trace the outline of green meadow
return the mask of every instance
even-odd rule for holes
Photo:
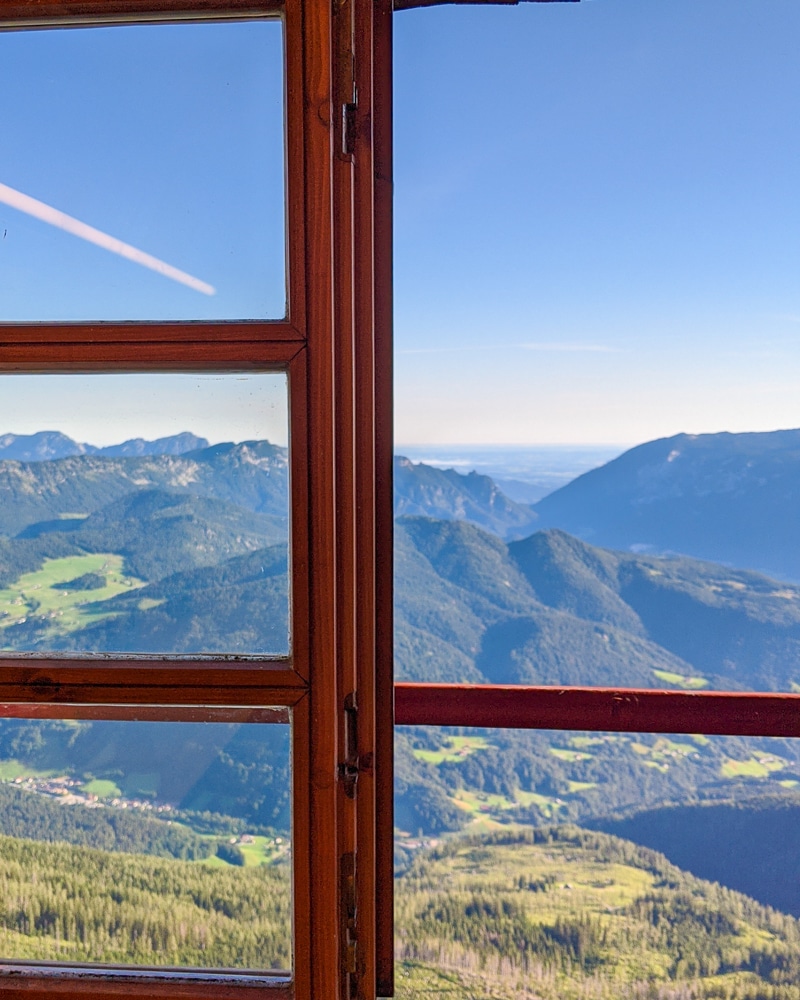
[[[24,574],[15,582],[0,591],[0,629],[24,623],[31,618],[47,624],[46,635],[55,635],[78,630],[108,617],[111,613],[102,609],[102,603],[122,594],[145,585],[143,581],[124,572],[122,556],[111,553],[95,553],[46,560],[40,569]],[[85,589],[80,588],[79,580],[92,574],[105,581],[104,585]],[[79,585],[73,591],[68,586],[73,580]]]
[[[439,750],[432,750],[417,748],[412,751],[417,759],[436,765],[447,762],[452,763],[459,763],[475,752],[486,749],[492,746],[486,738],[481,736],[448,736]]]
[[[705,688],[709,686],[709,682],[704,678],[699,676],[687,676],[672,672],[658,669],[653,669],[653,673],[658,679],[667,684],[687,690],[697,690]]]

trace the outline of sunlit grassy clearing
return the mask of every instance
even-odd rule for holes
[[[119,787],[113,781],[104,779],[93,779],[82,786],[82,791],[86,794],[95,795],[99,798],[111,798],[120,797],[122,793]]]
[[[477,736],[451,736],[446,739],[444,747],[440,750],[414,749],[412,752],[417,759],[436,765],[446,762],[458,763],[473,753],[478,751],[487,749],[492,746],[485,737]]]
[[[631,750],[639,756],[649,758],[642,762],[646,766],[655,767],[663,771],[667,769],[671,760],[675,760],[689,758],[702,752],[695,745],[669,739],[665,737],[658,737],[652,745],[636,741],[630,743]]]
[[[563,818],[563,812],[566,804],[553,797],[531,792],[519,790],[516,797],[519,804],[524,807],[536,806],[544,819],[556,821]]]
[[[450,799],[458,808],[472,816],[472,821],[500,815],[519,806],[525,808],[536,807],[545,819],[559,820],[567,805],[558,798],[520,789],[516,791],[514,799],[508,798],[501,795],[460,790]],[[593,783],[574,782],[577,791],[588,789],[594,787]],[[474,825],[468,826],[469,832],[476,832]],[[485,828],[494,830],[497,824]]]
[[[137,606],[138,610],[143,611],[151,610],[156,607],[158,607],[166,603],[166,598],[161,599],[147,598],[143,598],[138,601]]]
[[[786,761],[773,755],[763,755],[758,757],[754,756],[750,759],[745,761],[727,760],[721,766],[720,771],[723,777],[733,779],[741,777],[751,777],[762,778],[767,777],[773,772],[782,770],[786,765]]]
[[[96,553],[46,560],[40,569],[23,575],[14,583],[0,591],[0,629],[24,622],[30,617],[52,622],[48,632],[59,633],[74,631],[109,616],[109,613],[97,608],[97,604],[145,585],[145,581],[126,575],[123,570],[123,556],[111,553]],[[105,577],[106,585],[97,589],[72,591],[56,588],[89,573],[95,573]]]
[[[593,755],[587,752],[555,747],[550,747],[549,752],[554,756],[563,761],[572,762],[584,761],[592,759]]]
[[[626,742],[628,738],[614,734],[605,734],[600,736],[574,736],[569,739],[569,745],[577,749],[585,749],[591,746],[600,745],[606,743],[613,743]]]
[[[569,793],[574,794],[579,793],[597,787],[597,783],[593,782],[573,781],[571,780],[568,782],[569,786]]]
[[[274,838],[263,836],[254,836],[251,843],[236,842],[245,859],[245,867],[254,867],[275,862],[285,855],[286,842],[284,838],[278,838],[282,841],[279,845]]]
[[[709,683],[707,679],[697,676],[687,676],[671,672],[658,669],[653,669],[653,674],[660,680],[665,683],[687,690],[696,690],[708,687]]]
[[[38,770],[13,758],[4,760],[0,760],[0,781],[12,781],[17,778],[48,778],[58,773],[53,770]]]
[[[658,759],[666,757],[676,757],[674,756],[686,757],[694,755],[700,752],[697,747],[691,744],[673,740],[663,737],[659,737],[651,749],[652,755]]]
[[[476,792],[460,788],[451,799],[457,806],[467,812],[488,812],[494,810],[504,810],[513,808],[516,802],[501,795]]]

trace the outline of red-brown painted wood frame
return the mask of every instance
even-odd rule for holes
[[[375,480],[376,551],[375,634],[374,725],[376,789],[375,814],[375,885],[377,908],[375,916],[376,988],[378,996],[394,996],[394,889],[393,658],[394,654],[393,475],[394,432],[393,423],[393,137],[392,125],[393,81],[392,0],[376,0],[373,10],[373,39],[374,61],[372,84],[373,100],[374,195],[375,325],[375,405],[376,409]]]
[[[374,920],[374,723],[359,727],[359,761],[365,773],[357,803],[343,796],[338,775],[343,752],[343,698],[362,684],[357,703],[373,718],[376,631],[375,352],[372,123],[369,87],[373,63],[372,40],[342,29],[371,19],[371,0],[284,0],[26,0],[0,0],[0,28],[261,17],[281,11],[284,23],[287,125],[286,160],[288,316],[274,321],[154,323],[26,323],[0,326],[0,372],[286,371],[290,397],[292,650],[290,658],[222,657],[0,657],[0,699],[14,713],[171,718],[201,706],[288,706],[293,722],[294,957],[292,979],[210,972],[21,966],[5,969],[0,982],[2,996],[180,997],[187,1000],[263,995],[300,1000],[341,1000],[350,987],[342,975],[338,872],[343,851],[356,850],[366,859],[358,872],[359,906]],[[340,106],[348,74],[357,63],[363,88],[352,152],[344,151]],[[359,994],[367,997],[375,982],[374,942],[368,929],[359,941]]]
[[[395,687],[395,716],[397,725],[418,725],[628,732],[690,733],[717,735],[800,737],[800,695],[786,693],[696,692],[644,689],[614,689],[575,687],[543,687],[398,683]]]

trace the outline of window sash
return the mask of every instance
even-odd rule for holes
[[[293,713],[294,962],[291,982],[260,976],[96,968],[44,967],[29,963],[0,970],[0,991],[5,996],[237,998],[250,989],[261,995],[319,1000],[349,996],[356,983],[360,997],[375,996],[375,797],[385,794],[380,814],[389,831],[383,838],[391,860],[391,559],[378,550],[391,536],[391,398],[387,393],[390,376],[390,182],[386,151],[391,124],[384,115],[389,96],[385,71],[382,90],[373,95],[374,37],[386,54],[391,11],[389,0],[350,0],[334,5],[318,0],[55,0],[0,0],[0,28],[14,28],[284,16],[288,318],[277,321],[0,324],[0,372],[286,371],[289,382],[293,649],[289,658],[0,656],[0,702],[34,702],[55,711],[74,705],[107,706],[191,707],[289,705]],[[342,913],[344,858],[356,856],[354,889],[359,915],[355,976],[347,974],[347,914]],[[339,776],[347,765],[358,772],[358,797],[350,799]],[[373,132],[384,141],[382,173],[377,182]],[[359,725],[347,739],[347,705],[358,705]],[[377,721],[383,720],[381,752],[376,756]],[[343,120],[344,104],[354,104],[348,123]],[[381,651],[383,668],[376,670],[376,649]]]

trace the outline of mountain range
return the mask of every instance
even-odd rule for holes
[[[679,435],[642,444],[602,466],[582,475],[533,505],[539,528],[557,527],[599,546],[645,552],[675,552],[734,566],[755,569],[781,579],[800,581],[800,518],[796,515],[800,494],[800,429],[763,433]]]
[[[529,506],[509,499],[490,478],[396,460],[396,671],[399,680],[774,690],[800,690],[800,587],[795,580],[800,430],[772,434],[681,436],[640,446]],[[0,462],[0,646],[12,651],[285,654],[289,651],[289,486],[287,450],[262,440],[209,446],[191,435],[89,452],[53,431],[24,440],[6,434]],[[539,733],[464,734],[420,729],[397,732],[397,819],[402,830],[429,833],[503,820],[527,824],[599,818],[616,809],[627,823],[635,809],[727,800],[737,788],[762,787],[788,804],[782,818],[800,813],[800,757],[791,742]],[[283,820],[273,808],[250,814],[285,778],[265,766],[246,772],[251,747],[225,757],[182,807],[202,811],[221,801],[231,814],[269,824]],[[120,780],[134,764],[142,773],[160,769],[129,751],[93,756],[87,750],[79,765],[104,780]],[[46,762],[40,737],[47,725],[32,722],[5,756],[49,769],[63,764],[65,752]],[[75,747],[91,748],[102,732],[88,723]],[[241,772],[242,788],[224,800],[233,772]],[[5,722],[0,741],[14,730]]]
[[[140,438],[131,439],[116,445],[101,447],[77,442],[59,431],[42,431],[27,435],[17,435],[9,433],[0,436],[0,458],[25,462],[46,461],[79,455],[135,456],[168,454],[175,455],[208,447],[208,440],[186,432],[150,441]]]
[[[787,690],[800,683],[800,586],[779,582],[752,571],[737,570],[684,557],[657,557],[602,550],[558,530],[542,531],[510,544],[470,524],[429,518],[399,518],[396,533],[397,674],[404,679],[503,683],[710,687],[726,689]]]
[[[761,435],[719,435],[654,442],[637,448],[552,494],[533,508],[509,500],[488,477],[417,465],[398,457],[396,507],[397,674],[402,678],[509,683],[594,683],[648,686],[666,685],[789,690],[800,683],[800,588],[753,571],[690,558],[600,549],[557,527],[530,532],[546,519],[567,521],[582,504],[601,523],[620,522],[623,494],[636,511],[657,504],[692,505],[681,524],[698,525],[713,500],[753,506],[767,467],[782,468],[784,490],[772,490],[771,535],[784,540],[799,529],[789,492],[792,449],[800,446],[800,431]],[[247,635],[254,651],[285,651],[288,609],[285,575],[288,529],[288,463],[286,450],[263,440],[205,447],[181,454],[79,455],[31,463],[0,459],[0,584],[7,594],[2,632],[14,649],[81,648],[139,651],[187,651],[186,642],[241,653]],[[101,576],[89,555],[122,559],[118,577]],[[764,528],[754,516],[749,541],[744,530],[729,545],[752,550]],[[76,618],[67,629],[54,617],[71,589]],[[654,543],[633,544],[634,548],[667,548],[667,528]],[[46,565],[61,579],[31,578]],[[88,573],[98,586],[74,585]]]

